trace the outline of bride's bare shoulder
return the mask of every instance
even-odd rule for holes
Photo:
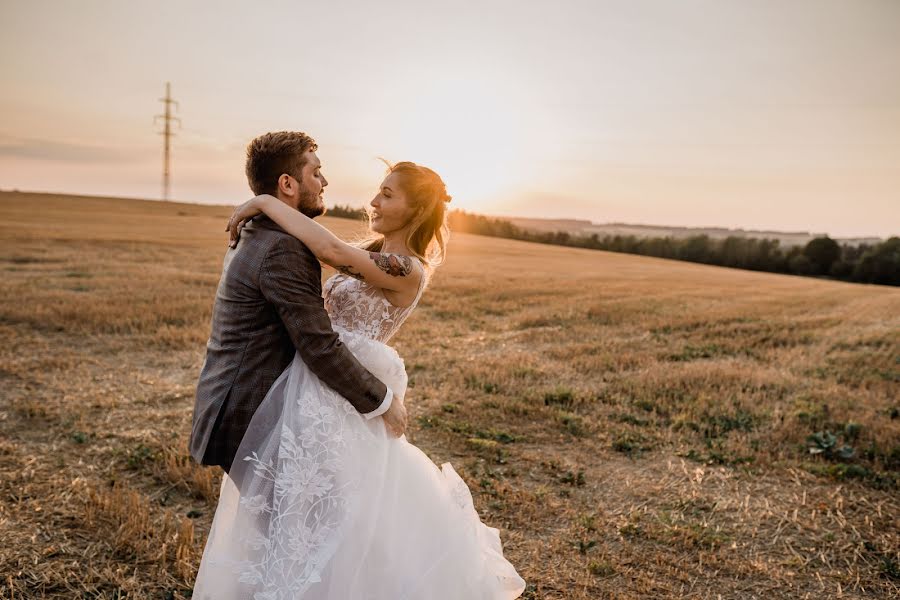
[[[421,288],[425,284],[427,277],[426,268],[418,257],[395,254],[378,253],[380,257],[372,259],[378,264],[380,260],[379,268],[390,275],[403,278],[403,285],[397,289],[391,289],[381,288],[384,296],[392,306],[399,308],[407,308],[415,302]]]

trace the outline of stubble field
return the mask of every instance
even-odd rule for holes
[[[889,598],[900,590],[900,290],[751,272],[650,258],[532,244],[459,234],[419,307],[393,342],[411,374],[409,438],[436,462],[451,462],[470,486],[483,521],[500,529],[505,553],[529,585],[523,599],[654,598]],[[0,598],[187,598],[219,493],[221,470],[194,465],[187,455],[194,387],[204,355],[212,303],[226,245],[228,207],[9,193],[0,193],[0,337]],[[360,223],[326,217],[320,221],[342,235],[354,235]]]

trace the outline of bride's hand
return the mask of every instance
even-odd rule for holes
[[[391,403],[387,410],[382,416],[388,431],[390,433],[397,438],[401,437],[404,433],[406,429],[408,421],[408,416],[403,397],[396,397]]]
[[[261,201],[261,196],[257,196],[235,208],[226,226],[226,230],[230,235],[229,246],[235,248],[240,237],[240,233],[247,221],[253,217],[263,212],[260,207]]]

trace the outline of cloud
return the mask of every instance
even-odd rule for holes
[[[134,162],[145,158],[143,149],[126,149],[114,147],[107,147],[42,139],[20,138],[10,136],[0,135],[0,157],[63,162],[72,163],[125,163]]]

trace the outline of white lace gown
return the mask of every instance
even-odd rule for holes
[[[297,355],[274,384],[249,425],[229,474],[223,477],[219,500],[194,587],[193,598],[219,600],[502,600],[518,598],[527,584],[504,557],[498,529],[483,524],[474,508],[470,490],[448,462],[438,467],[404,436],[393,438],[380,417],[365,419],[351,404],[319,380]],[[341,274],[325,282],[325,303],[336,331],[362,364],[400,396],[405,394],[407,379],[403,361],[387,343],[420,300],[424,282],[412,307],[394,308],[376,287]]]

